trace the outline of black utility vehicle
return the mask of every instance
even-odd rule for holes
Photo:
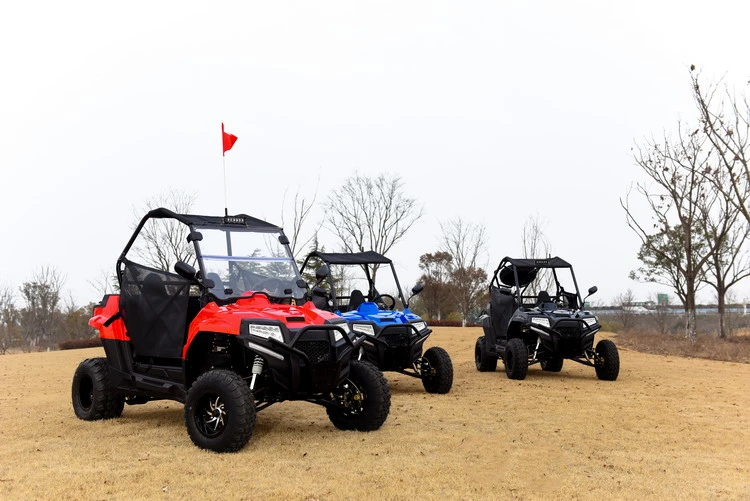
[[[365,338],[351,330],[345,320],[304,300],[307,285],[301,278],[282,228],[246,215],[220,217],[179,214],[163,208],[152,210],[143,218],[118,259],[116,269],[121,294],[104,296],[89,324],[99,330],[106,357],[83,360],[75,372],[72,387],[73,408],[79,419],[90,420],[116,418],[123,412],[124,404],[144,404],[153,400],[168,399],[185,403],[184,416],[189,436],[197,446],[219,452],[238,451],[249,441],[255,425],[257,411],[284,400],[301,400],[324,406],[333,425],[339,429],[369,431],[381,428],[390,410],[390,393],[384,375],[373,365],[356,359]],[[174,247],[181,249],[184,260],[168,263],[164,253],[153,253],[154,234],[171,235]],[[185,239],[175,240],[174,236],[182,233]],[[163,225],[161,234],[153,225]],[[187,259],[197,264],[197,271]]]
[[[393,371],[421,379],[426,392],[444,394],[451,390],[453,379],[453,366],[449,355],[443,348],[434,346],[423,352],[424,343],[432,332],[425,321],[408,308],[409,300],[403,295],[393,263],[389,258],[373,251],[355,253],[332,253],[314,252],[308,255],[302,266],[302,272],[313,267],[314,263],[324,263],[316,272],[317,284],[312,290],[312,299],[320,307],[341,315],[350,325],[353,331],[366,336],[359,357],[370,362],[383,371]],[[390,268],[397,296],[404,308],[400,312],[397,308],[397,301],[393,296],[377,291],[373,270],[375,265]],[[356,289],[342,291],[342,286],[333,278],[345,275],[344,270],[356,270],[350,277],[360,283],[364,290]],[[412,287],[412,296],[424,290],[421,283]],[[319,286],[327,279],[327,289]]]
[[[490,284],[490,300],[489,313],[483,317],[484,336],[478,338],[475,347],[475,363],[478,371],[495,371],[499,357],[503,360],[507,376],[512,379],[525,379],[529,365],[539,363],[544,371],[558,372],[562,369],[564,358],[593,367],[601,380],[616,380],[619,372],[619,356],[615,344],[609,340],[600,340],[594,349],[594,335],[602,328],[595,315],[583,309],[584,301],[579,292],[572,265],[557,256],[544,259],[517,259],[505,257],[495,271]],[[589,296],[598,290],[594,285],[588,291]],[[547,286],[551,291],[543,290]]]

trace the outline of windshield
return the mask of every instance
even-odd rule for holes
[[[280,232],[261,232],[239,228],[196,227],[204,236],[198,244],[200,251],[200,258],[206,278],[212,279],[216,284],[212,291],[220,297],[236,297],[253,291],[264,292],[274,297],[285,298],[302,298],[306,291],[296,284],[300,278],[296,265],[289,252],[288,247],[279,243]]]

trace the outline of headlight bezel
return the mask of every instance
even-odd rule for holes
[[[531,324],[544,327],[546,328],[550,328],[550,322],[549,318],[545,317],[532,317],[531,320]]]
[[[595,324],[599,323],[597,318],[596,316],[592,316],[592,317],[583,318],[584,323],[586,324],[588,328],[592,328]]]
[[[351,323],[350,326],[352,331],[357,333],[371,336],[375,336],[375,330],[374,325],[366,323]]]
[[[348,322],[344,321],[345,322],[332,323],[330,324],[337,327],[341,327],[348,336],[351,337],[352,329]],[[343,339],[343,335],[341,333],[338,329],[334,329],[334,342],[337,343]]]
[[[410,324],[416,328],[418,332],[421,332],[427,328],[427,326],[426,322],[422,321],[416,321],[418,322],[413,322]]]
[[[268,324],[248,323],[248,334],[257,337],[265,339],[274,339],[282,343],[285,342],[282,329],[280,325]]]

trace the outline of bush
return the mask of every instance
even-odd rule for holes
[[[61,350],[80,349],[86,348],[101,347],[102,345],[100,337],[93,337],[95,338],[77,339],[63,341],[58,344],[58,348]]]
[[[742,335],[726,339],[721,339],[711,334],[699,334],[694,342],[681,335],[673,334],[663,335],[647,332],[629,331],[618,334],[616,340],[618,345],[641,352],[654,354],[697,358],[744,363],[750,363],[750,336]]]
[[[461,327],[463,323],[459,320],[426,320],[428,326],[433,327],[437,326],[454,327]],[[466,327],[479,327],[482,325],[478,323],[467,322]]]

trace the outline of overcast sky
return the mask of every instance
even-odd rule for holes
[[[554,253],[573,263],[581,288],[599,285],[595,303],[607,302],[630,287],[639,299],[668,288],[632,282],[627,274],[637,266],[638,239],[626,225],[620,202],[632,182],[643,180],[630,155],[634,142],[676,128],[677,120],[695,120],[687,67],[695,63],[708,81],[722,78],[742,93],[750,75],[747,32],[750,4],[743,2],[558,2],[398,1],[238,2],[154,1],[109,2],[5,1],[0,9],[0,147],[2,236],[0,285],[18,286],[44,264],[58,268],[79,305],[100,299],[89,281],[111,271],[146,200],[172,188],[196,195],[195,212],[220,215],[224,208],[220,124],[240,139],[227,155],[229,213],[243,212],[280,224],[282,200],[286,192],[288,211],[295,191],[323,201],[351,174],[401,176],[407,194],[420,202],[425,214],[390,254],[405,285],[419,278],[418,256],[439,249],[440,223],[458,217],[487,227],[487,267],[491,271],[505,255],[520,256],[523,224],[537,214]],[[321,242],[331,251],[338,245],[331,232],[321,232]],[[750,298],[750,282],[738,287],[739,298]],[[316,209],[309,228],[324,218],[322,208]]]

